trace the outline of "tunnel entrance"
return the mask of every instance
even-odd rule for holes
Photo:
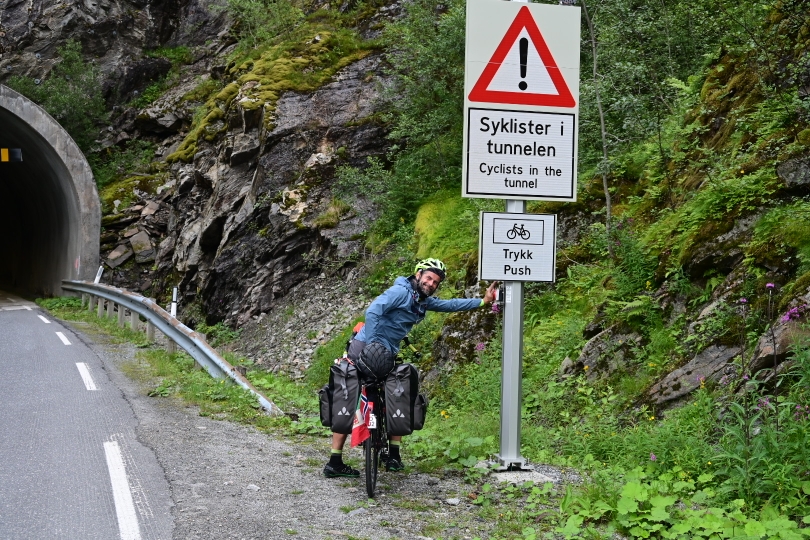
[[[61,279],[93,279],[99,263],[100,204],[92,172],[83,154],[67,132],[42,108],[6,86],[0,85],[0,148],[22,148],[22,163],[0,162],[0,289],[10,290],[26,296],[47,296],[61,294]]]

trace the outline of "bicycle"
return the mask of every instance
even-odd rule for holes
[[[513,224],[513,228],[507,231],[506,235],[508,239],[513,240],[519,235],[524,240],[529,240],[530,236],[531,236],[530,231],[525,229],[524,224],[521,223],[519,228],[517,223]]]
[[[368,423],[369,437],[363,442],[365,459],[365,476],[366,490],[369,498],[374,498],[379,466],[382,454],[387,454],[389,450],[389,444],[385,418],[385,410],[384,387],[383,382],[364,383],[362,387],[365,391],[371,410]]]

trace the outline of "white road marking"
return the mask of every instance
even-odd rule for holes
[[[26,310],[30,311],[32,307],[25,305],[16,305],[12,306],[8,306],[0,307],[0,311],[11,311],[22,310]]]
[[[92,378],[86,363],[76,363],[77,368],[88,391],[98,390]]]
[[[120,449],[116,441],[104,442],[106,457],[113,493],[121,540],[141,540],[137,517]]]
[[[65,345],[71,345],[71,343],[67,338],[62,332],[56,332],[56,334],[63,343]]]
[[[38,315],[38,316],[44,323],[49,324],[50,324],[50,321],[45,317],[41,315]]]

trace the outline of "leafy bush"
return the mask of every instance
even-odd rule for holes
[[[296,23],[303,18],[303,13],[290,0],[227,0],[227,9],[237,22],[236,31],[244,48],[256,47],[261,44],[269,42],[292,29]]]
[[[206,338],[210,345],[216,347],[230,343],[238,339],[241,333],[241,330],[231,328],[222,322],[219,322],[211,326],[202,323],[198,324],[196,331],[206,335]]]
[[[123,147],[111,147],[94,154],[88,155],[88,160],[94,173],[97,186],[102,188],[135,173],[148,171],[154,157],[155,144],[142,140],[132,140]]]
[[[65,128],[80,148],[87,153],[97,136],[98,125],[106,120],[107,116],[101,90],[100,72],[95,65],[86,63],[82,57],[80,42],[70,40],[57,50],[61,60],[43,81],[21,76],[13,76],[5,84],[24,95],[41,106]]]

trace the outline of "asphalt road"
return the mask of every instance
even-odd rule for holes
[[[125,540],[168,539],[172,537],[173,524],[169,486],[153,451],[139,442],[136,436],[137,421],[121,390],[112,382],[101,359],[78,335],[29,302],[0,291],[0,453],[0,539],[120,539]]]

